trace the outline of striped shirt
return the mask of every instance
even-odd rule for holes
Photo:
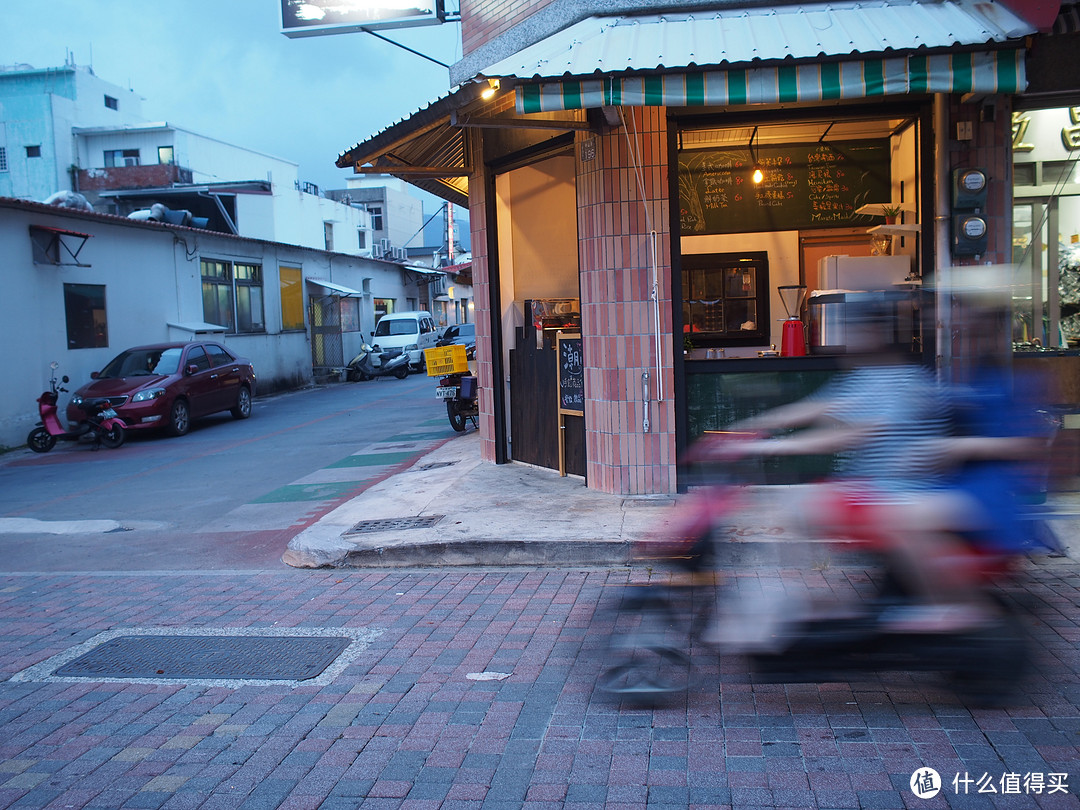
[[[933,376],[924,367],[906,365],[871,365],[856,369],[836,379],[814,395],[830,402],[824,417],[842,426],[867,431],[862,442],[841,456],[843,462],[842,477],[863,479],[877,488],[895,492],[926,489],[939,485],[942,479],[941,440],[949,435],[951,423],[946,398]]]

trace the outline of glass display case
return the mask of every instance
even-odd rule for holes
[[[525,301],[526,340],[530,339],[529,331],[537,349],[546,348],[555,349],[555,334],[560,331],[581,331],[580,301],[576,298],[549,298],[547,299],[529,299]]]
[[[764,252],[751,252],[744,254],[690,254],[682,257],[683,330],[685,338],[696,347],[755,345],[768,343],[770,328],[768,300],[768,259]]]

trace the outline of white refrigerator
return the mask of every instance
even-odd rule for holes
[[[911,270],[911,258],[905,255],[883,256],[863,256],[831,255],[820,259],[818,265],[818,276],[816,288],[822,290],[868,291],[890,289],[894,285],[903,283]]]

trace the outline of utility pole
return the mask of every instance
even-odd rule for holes
[[[453,204],[449,202],[446,203],[447,217],[447,225],[448,265],[454,265],[454,232],[453,209]]]

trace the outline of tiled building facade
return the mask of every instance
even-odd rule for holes
[[[679,224],[674,145],[685,127],[702,126],[700,120],[762,123],[781,128],[787,115],[803,121],[815,112],[814,100],[798,104],[705,102],[705,111],[688,105],[701,103],[649,87],[634,101],[616,82],[627,73],[598,62],[595,73],[561,74],[560,67],[539,61],[515,72],[506,59],[472,75],[478,83],[501,77],[502,93],[484,106],[474,94],[467,99],[448,97],[444,108],[428,108],[415,120],[419,131],[429,134],[435,115],[458,109],[457,132],[465,132],[477,318],[482,454],[491,463],[509,460],[504,412],[509,370],[502,357],[513,336],[500,320],[498,232],[495,177],[509,156],[527,162],[531,153],[556,140],[573,153],[576,211],[552,211],[552,217],[576,217],[577,269],[584,360],[585,479],[589,487],[622,495],[670,494],[678,489],[677,461],[686,439],[687,360],[684,356],[680,271],[681,255],[705,251],[688,245]],[[969,90],[951,67],[917,92],[888,90],[888,68],[880,68],[882,53],[854,52],[834,57],[868,76],[852,99],[828,102],[824,84],[817,99],[821,116],[855,115],[917,119],[916,169],[921,220],[916,259],[924,282],[933,283],[940,267],[1012,261],[1012,95],[1007,88]],[[610,3],[570,4],[556,0],[516,3],[466,0],[461,4],[464,63],[481,55],[489,63],[548,38],[557,52],[563,30],[590,15],[607,16],[605,26],[623,24]],[[987,247],[977,256],[951,256],[949,185],[954,168],[983,168],[989,179],[988,205],[982,212],[990,230]],[[928,311],[923,358],[932,364],[960,351],[948,321]],[[522,89],[545,83],[562,86],[543,99],[572,96],[570,103],[538,114],[522,109]],[[685,77],[684,89],[707,87],[709,69],[729,71],[727,63],[717,68],[668,65],[666,79]],[[1021,39],[1008,33],[981,48],[990,54],[1023,52]],[[769,286],[784,282],[784,272],[800,281],[809,271],[778,266]],[[591,80],[603,89],[605,101],[581,101]],[[735,2],[689,3],[716,12],[736,8]],[[644,15],[654,8],[627,0],[621,12]],[[529,129],[537,119],[548,127],[564,122],[565,131]],[[468,129],[469,115],[482,119],[486,128]],[[603,55],[632,61],[642,57],[636,53]],[[396,130],[381,145],[402,142]],[[982,46],[964,48],[960,62]],[[504,130],[491,129],[493,121],[504,121]],[[358,149],[357,156],[386,154]],[[874,70],[881,70],[880,82],[871,81]],[[775,304],[771,321],[783,316]],[[1011,68],[1008,55],[997,68]],[[776,91],[785,92],[781,74]],[[737,233],[724,244],[738,243]]]

